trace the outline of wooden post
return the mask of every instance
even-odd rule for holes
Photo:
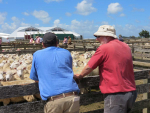
[[[75,44],[73,44],[73,49],[75,52]]]
[[[148,77],[148,83],[150,83],[150,74]],[[148,99],[150,99],[150,93],[148,91],[147,95],[148,93]],[[147,111],[147,113],[150,113],[150,108],[148,108]]]
[[[144,42],[142,42],[142,49],[145,49],[144,44]],[[142,61],[144,59],[143,54],[145,52],[142,52],[142,59],[141,57]]]
[[[134,43],[132,41],[132,51],[133,57],[132,57],[134,61]]]
[[[95,45],[94,48],[95,52],[97,48]]]
[[[142,100],[144,100],[148,99],[148,93],[143,93],[143,97]],[[148,108],[144,108],[143,111],[143,113],[149,113],[148,110]],[[143,84],[147,84],[148,83],[148,79],[144,79],[143,82]]]
[[[26,46],[24,46],[24,50],[26,50]]]
[[[82,41],[83,46],[85,53],[86,51],[86,49],[84,41]]]

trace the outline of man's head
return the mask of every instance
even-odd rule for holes
[[[98,31],[94,33],[94,35],[96,38],[96,40],[100,42],[100,44],[108,43],[110,41],[116,38],[117,40],[116,32],[113,26],[107,25],[103,25],[99,27]]]
[[[43,38],[43,43],[44,47],[57,46],[57,40],[56,35],[50,32],[48,33],[46,33]]]

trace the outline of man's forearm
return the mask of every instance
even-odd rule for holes
[[[84,68],[80,74],[81,79],[82,78],[87,75],[93,71],[93,69],[91,69],[88,65],[88,63]]]

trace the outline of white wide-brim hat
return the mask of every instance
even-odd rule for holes
[[[103,25],[99,27],[98,31],[94,33],[94,35],[95,37],[100,36],[110,36],[116,38],[117,38],[116,33],[116,31],[114,27],[109,25]]]

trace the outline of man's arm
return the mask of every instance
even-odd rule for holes
[[[93,69],[88,66],[88,63],[84,68],[80,74],[76,74],[75,73],[74,78],[80,79],[87,75],[93,71]]]

